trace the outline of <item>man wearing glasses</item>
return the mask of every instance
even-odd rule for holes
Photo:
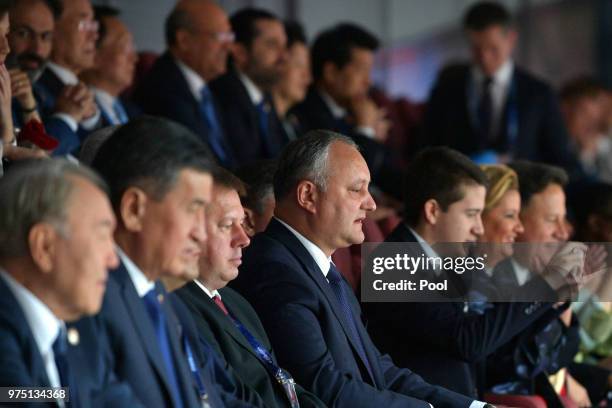
[[[146,113],[163,116],[181,123],[189,128],[203,139],[220,164],[231,169],[235,165],[234,154],[227,141],[224,124],[221,120],[217,103],[209,89],[208,83],[225,72],[228,53],[234,38],[227,15],[219,6],[210,1],[181,0],[166,19],[165,28],[168,49],[156,62],[149,73],[137,88],[135,97]]]

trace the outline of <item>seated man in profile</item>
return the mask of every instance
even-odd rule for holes
[[[113,235],[115,220],[106,192],[106,184],[91,171],[64,160],[41,160],[15,165],[0,181],[0,387],[68,387],[69,399],[56,394],[58,404],[65,407],[68,399],[73,406],[97,406],[132,407],[141,406],[127,385],[117,383],[111,369],[103,358],[105,336],[103,328],[90,316],[100,311],[109,270],[119,263],[114,250]]]

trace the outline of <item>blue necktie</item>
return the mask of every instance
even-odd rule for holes
[[[62,387],[68,387],[69,389],[70,402],[66,403],[66,407],[75,407],[77,388],[69,366],[67,355],[68,347],[66,330],[63,326],[59,332],[57,337],[52,346],[55,362],[60,379],[60,383]]]
[[[348,300],[347,290],[350,290],[339,272],[333,263],[330,263],[330,268],[327,276],[330,286],[336,297],[342,309],[342,313],[349,328],[349,335],[353,343],[356,347],[358,353],[365,365],[373,381],[374,381],[374,377],[372,374],[372,370],[364,348],[362,340],[357,329],[357,324]]]
[[[228,156],[223,146],[222,137],[223,137],[221,128],[218,121],[216,111],[214,106],[212,93],[206,85],[200,91],[201,95],[200,108],[208,127],[208,141],[211,148],[221,163],[227,164]]]
[[[270,105],[268,101],[264,98],[260,103],[256,105],[258,116],[258,123],[263,146],[268,158],[269,157],[274,157],[274,152],[273,147],[271,143],[269,129],[269,125]]]
[[[166,368],[166,372],[169,382],[172,394],[175,396],[174,400],[178,402],[178,406],[183,407],[183,400],[178,382],[176,369],[167,329],[166,321],[166,317],[159,299],[155,288],[148,292],[143,298],[145,306],[152,320],[154,326],[157,339]]]
[[[117,98],[116,97],[113,103],[113,110],[115,115],[118,120],[119,124],[124,124],[130,121],[121,101]]]
[[[493,80],[491,77],[487,77],[483,80],[481,94],[478,106],[478,115],[482,140],[487,146],[491,144],[493,137],[492,133],[493,105],[491,90],[493,84]]]

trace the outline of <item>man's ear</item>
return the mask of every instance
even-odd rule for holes
[[[53,269],[57,251],[58,239],[60,239],[59,233],[54,226],[48,223],[38,223],[31,228],[28,235],[28,243],[31,256],[34,262],[43,273],[50,273]]]
[[[322,71],[322,79],[323,79],[325,83],[334,83],[338,73],[338,69],[333,63],[328,61],[323,64]]]
[[[304,180],[298,184],[296,191],[296,196],[299,206],[303,208],[312,214],[316,214],[318,201],[319,192],[317,187],[312,181]]]
[[[188,47],[189,41],[191,40],[190,35],[190,33],[184,29],[179,29],[175,34],[175,43],[173,47],[177,50],[179,51],[183,51],[187,49]]]
[[[233,42],[230,48],[230,52],[234,60],[235,65],[238,69],[243,70],[248,60],[249,53],[247,49],[242,43]]]
[[[121,199],[119,211],[121,222],[128,231],[133,232],[138,232],[142,230],[143,220],[145,214],[148,201],[148,197],[144,191],[136,187],[129,187],[124,193]]]
[[[253,237],[255,234],[255,214],[253,210],[249,208],[245,207],[244,206],[245,218],[243,222],[243,227],[246,233],[249,237]]]
[[[441,209],[439,205],[435,199],[430,199],[425,202],[423,210],[424,214],[425,222],[431,225],[436,225]]]

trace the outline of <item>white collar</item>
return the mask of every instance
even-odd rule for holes
[[[512,78],[512,74],[514,69],[514,65],[513,60],[509,59],[493,74],[492,78],[495,85],[508,86]],[[484,79],[484,74],[478,66],[473,66],[472,70],[472,74],[476,84],[480,85]]]
[[[117,98],[113,96],[106,91],[96,87],[91,87],[91,89],[94,94],[100,101],[102,103],[106,106],[112,106]]]
[[[346,116],[346,109],[337,104],[333,98],[326,92],[322,90],[318,90],[319,94],[326,105],[331,112],[334,118],[340,119]]]
[[[290,231],[300,242],[311,256],[325,277],[327,277],[330,267],[331,262],[331,258],[326,256],[320,248],[305,237],[285,222],[276,217],[273,217],[278,221]]]
[[[182,73],[186,81],[191,92],[197,101],[200,102],[202,98],[201,91],[207,85],[203,78],[187,65],[177,58],[175,58],[175,62]]]
[[[79,82],[78,76],[68,69],[57,64],[51,61],[47,61],[47,68],[51,70],[61,81],[65,85],[77,85]]]
[[[242,83],[246,89],[250,99],[253,105],[258,105],[264,100],[264,96],[262,92],[249,77],[242,73],[243,72],[238,71],[238,75]]]
[[[436,259],[440,258],[436,251],[432,248],[430,244],[423,239],[415,230],[410,227],[408,227],[415,237],[423,249],[423,251],[427,257],[432,259]],[[441,272],[439,269],[433,269],[434,275],[439,276]]]
[[[519,286],[523,286],[529,279],[531,276],[531,272],[521,264],[518,262],[513,258],[511,258],[511,262],[515,276],[519,285]]]
[[[215,296],[219,296],[220,299],[221,297],[219,293],[218,290],[214,289],[216,290],[211,291],[201,282],[197,279],[194,280],[194,281],[211,299]]]
[[[125,267],[138,295],[140,298],[144,297],[147,293],[155,287],[155,282],[148,279],[140,269],[136,265],[122,250],[119,246],[116,246],[116,250],[122,262]]]
[[[52,347],[59,333],[60,329],[65,326],[64,322],[56,317],[46,304],[45,304],[26,288],[18,282],[4,270],[0,269],[0,276],[3,278],[18,302],[24,314],[40,353],[43,357],[48,355],[52,351]]]

